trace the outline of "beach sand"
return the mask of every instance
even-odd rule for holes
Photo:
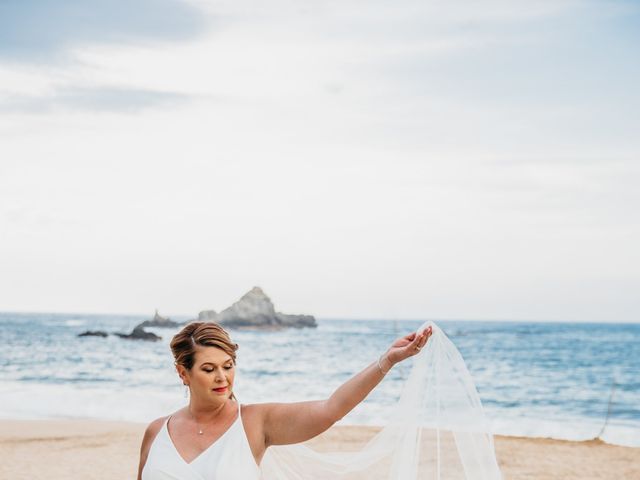
[[[136,479],[138,453],[144,425],[132,423],[66,420],[58,421],[30,421],[0,420],[0,479],[23,480],[65,480],[79,478],[85,480]],[[497,457],[505,479],[573,479],[577,480],[598,479],[640,479],[640,448],[615,446],[596,441],[575,442],[555,440],[496,436]],[[350,445],[359,444],[372,433],[372,427],[336,426],[312,441],[314,448],[348,450]]]

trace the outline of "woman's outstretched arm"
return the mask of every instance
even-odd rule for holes
[[[418,353],[428,340],[432,332],[430,327],[420,334],[412,333],[395,341],[385,354],[379,359],[380,365],[377,360],[342,385],[326,400],[291,403],[272,403],[260,405],[262,410],[265,446],[299,443],[315,437],[326,430],[343,417],[364,399],[383,378],[385,373],[397,363]]]

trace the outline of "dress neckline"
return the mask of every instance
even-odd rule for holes
[[[186,465],[190,466],[207,452],[220,443],[223,439],[235,425],[241,417],[241,408],[240,403],[236,402],[238,406],[237,413],[236,417],[232,423],[219,437],[203,450],[195,457],[191,461],[187,462],[180,453],[172,439],[168,429],[168,423],[172,416],[171,414],[166,420],[164,426],[168,440],[177,456]]]

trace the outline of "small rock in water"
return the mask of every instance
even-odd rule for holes
[[[76,335],[79,337],[94,336],[103,337],[107,337],[109,333],[102,331],[92,331],[88,330]]]
[[[142,326],[136,326],[130,334],[118,333],[113,333],[117,336],[124,339],[138,340],[151,341],[156,341],[161,340],[161,337],[151,332],[146,332]]]
[[[139,324],[138,327],[150,327],[173,328],[183,324],[178,322],[173,321],[166,317],[160,316],[156,308],[155,314],[152,320],[147,320]]]

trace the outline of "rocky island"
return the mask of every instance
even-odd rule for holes
[[[219,313],[212,310],[206,310],[199,313],[198,321],[214,321],[225,327],[253,329],[271,329],[317,327],[316,319],[310,315],[295,315],[276,312],[274,305],[270,299],[261,288],[256,286],[243,296],[231,306]]]

